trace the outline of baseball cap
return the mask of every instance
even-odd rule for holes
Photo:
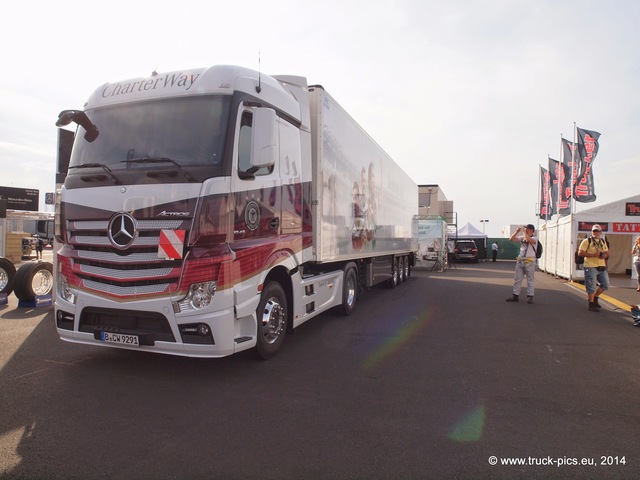
[[[535,230],[535,228],[533,224],[527,224],[526,227],[528,229]]]
[[[602,229],[600,225],[599,224],[595,224],[593,225],[591,230],[594,231],[602,231]]]

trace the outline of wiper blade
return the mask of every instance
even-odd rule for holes
[[[177,167],[181,171],[183,172],[185,179],[191,182],[195,182],[195,178],[191,175],[178,163],[174,160],[167,157],[162,157],[146,156],[142,157],[124,160],[121,162],[126,164],[133,163],[170,163]]]
[[[114,182],[116,184],[121,184],[122,182],[113,174],[111,170],[107,165],[100,163],[89,163],[85,164],[70,166],[69,165],[69,169],[75,169],[98,168],[102,168]]]

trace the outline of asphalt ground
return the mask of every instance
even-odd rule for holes
[[[513,276],[513,262],[482,262],[440,272],[414,271],[410,280],[395,289],[375,288],[363,294],[350,318],[329,312],[299,327],[276,357],[265,362],[248,352],[221,359],[193,359],[63,343],[56,335],[52,307],[17,309],[15,297],[0,309],[0,478],[67,478],[347,479],[511,478],[640,478],[640,456],[637,452],[640,385],[640,333],[629,313],[606,300],[600,313],[588,312],[585,293],[566,281],[537,272],[535,303],[508,304]]]

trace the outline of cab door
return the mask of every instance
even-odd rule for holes
[[[264,129],[277,133],[275,114],[272,110],[265,115],[265,109],[241,107],[236,130],[234,162],[232,176],[232,190],[234,194],[234,219],[233,238],[231,246],[239,258],[243,258],[242,271],[243,278],[256,273],[262,269],[269,256],[280,248],[281,222],[281,184],[279,162],[279,150],[277,134],[266,133],[266,137],[273,137],[265,140]]]

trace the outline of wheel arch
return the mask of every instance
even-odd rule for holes
[[[291,277],[291,273],[284,265],[278,265],[270,270],[262,283],[263,287],[270,282],[274,281],[280,284],[283,288],[285,293],[287,304],[287,331],[291,332],[293,328],[293,287]]]

